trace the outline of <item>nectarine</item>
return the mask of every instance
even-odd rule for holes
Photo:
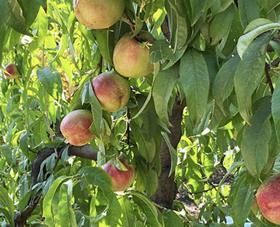
[[[113,163],[112,161],[107,162],[103,167],[104,170],[108,173],[111,178],[112,182],[112,190],[116,192],[123,191],[125,191],[132,183],[134,181],[135,171],[133,166],[126,163],[126,161],[122,160],[120,160],[122,163],[127,169],[126,171],[119,170]]]
[[[263,216],[272,223],[280,225],[280,174],[277,175],[269,179],[265,183],[261,185],[257,191],[256,197],[258,206]]]
[[[117,111],[126,105],[129,99],[130,95],[130,89],[128,81],[124,78],[113,72],[106,72],[101,74],[94,78],[92,82],[93,88],[97,98],[101,104],[104,109],[105,110],[109,112],[113,112]]]
[[[124,11],[125,5],[124,0],[74,0],[74,8],[75,14],[79,22],[92,29],[103,29],[108,28],[117,22],[122,16]]]
[[[114,49],[113,56],[113,60],[114,66],[117,72],[126,77],[131,77],[133,78],[146,76],[153,72],[153,65],[150,59],[149,48],[144,44],[139,42],[135,39],[126,34],[118,41]]]
[[[92,115],[90,111],[80,109],[71,112],[66,115],[63,119],[60,125],[60,129],[62,134],[68,141],[71,145],[77,146],[81,146],[86,144],[90,142],[94,137],[93,133],[90,131],[90,127],[92,123]]]
[[[17,78],[19,74],[17,68],[15,64],[10,64],[6,66],[4,73],[6,77],[12,79]]]

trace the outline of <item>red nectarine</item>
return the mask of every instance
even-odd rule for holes
[[[104,109],[109,112],[113,112],[117,111],[126,105],[129,99],[130,95],[130,89],[128,81],[124,78],[113,72],[105,72],[94,78],[92,82],[93,88],[97,98],[101,104]]]
[[[108,173],[111,178],[112,182],[112,190],[116,192],[121,191],[125,191],[132,183],[134,181],[135,171],[133,166],[126,163],[126,161],[122,160],[120,160],[122,163],[127,169],[126,171],[119,170],[113,163],[112,161],[107,162],[103,167],[104,170]]]
[[[153,64],[151,63],[148,46],[139,42],[127,34],[121,38],[116,45],[114,49],[113,56],[113,60],[114,66],[117,72],[126,77],[141,77],[146,76],[153,72]]]
[[[122,16],[124,11],[125,5],[124,0],[74,0],[74,8],[75,14],[79,22],[92,29],[103,29],[108,28],[117,22]]]
[[[68,141],[71,145],[77,146],[81,146],[86,144],[90,142],[94,137],[93,133],[90,131],[90,127],[92,123],[92,115],[90,111],[79,109],[81,110],[76,110],[69,113],[64,117],[60,125],[60,129],[62,134]]]
[[[19,74],[17,68],[15,64],[10,64],[6,66],[4,73],[7,78],[11,78],[12,79],[17,78]]]
[[[269,179],[268,181],[261,185],[257,191],[256,197],[258,206],[262,214],[266,219],[275,224],[280,224],[280,174],[277,175]]]

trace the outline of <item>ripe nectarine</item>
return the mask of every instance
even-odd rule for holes
[[[124,78],[113,72],[105,72],[94,78],[92,82],[93,88],[97,98],[101,104],[104,109],[109,112],[113,112],[117,111],[126,105],[129,99],[130,95],[130,89],[128,81]]]
[[[62,134],[68,141],[71,145],[77,146],[81,146],[86,144],[90,142],[94,137],[93,133],[90,131],[90,127],[92,123],[92,115],[90,111],[80,109],[71,112],[66,115],[63,119],[60,125],[60,129]]]

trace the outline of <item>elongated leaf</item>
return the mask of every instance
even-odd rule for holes
[[[259,18],[260,11],[257,0],[249,0],[251,1],[245,0],[238,0],[238,7],[240,15],[241,23],[244,28],[253,20],[257,18]]]
[[[56,192],[62,183],[68,179],[72,178],[70,177],[62,176],[58,178],[53,182],[53,183],[46,194],[43,200],[43,214],[45,218],[45,223],[49,226],[55,226],[55,222],[54,215],[52,207],[53,200],[56,193]]]
[[[242,175],[236,184],[234,184],[231,194],[232,199],[233,199],[231,207],[231,213],[234,220],[235,226],[244,226],[244,222],[245,223],[250,211],[253,202],[254,196],[254,192],[252,187],[249,183],[247,179],[247,175]]]
[[[54,223],[58,226],[62,226],[65,225],[66,222],[68,227],[76,227],[77,225],[75,215],[72,206],[71,201],[72,197],[73,183],[72,181],[67,181],[69,182],[64,183],[60,186],[59,195],[59,199],[58,203],[57,212],[54,214],[55,216],[56,223]]]
[[[169,226],[184,227],[185,226],[183,221],[182,218],[178,217],[180,216],[175,213],[175,212],[171,210],[168,210],[163,213],[163,217],[165,225],[166,226],[168,227]]]
[[[103,117],[101,104],[99,102],[93,90],[93,88],[90,81],[89,81],[85,83],[84,88],[82,92],[81,98],[82,104],[83,104],[87,103],[91,105],[91,110],[93,118],[93,124],[91,125],[91,129],[94,134],[97,135],[101,135],[103,130]]]
[[[162,121],[166,124],[171,124],[169,123],[168,108],[168,103],[170,98],[172,94],[173,89],[178,79],[178,69],[177,67],[173,67],[169,69],[164,71],[159,72],[157,76],[156,77],[153,88],[152,94],[154,101],[155,109],[161,121]]]
[[[8,221],[9,221],[10,225],[14,226],[13,218],[13,214],[15,210],[13,203],[9,195],[7,190],[2,186],[0,188],[0,209],[1,207],[0,214],[2,210],[4,214]]]
[[[227,61],[220,69],[215,78],[213,85],[212,92],[214,97],[216,101],[219,106],[222,106],[224,101],[229,97],[233,90],[234,84],[234,76],[238,65],[240,60],[238,56],[236,55]]]
[[[252,102],[251,98],[253,93],[258,86],[261,81],[264,74],[265,58],[266,46],[270,39],[270,34],[264,34],[259,37],[253,42],[251,44],[248,48],[244,54],[243,58],[240,62],[234,77],[234,85],[240,114],[245,121],[250,122],[251,110]]]
[[[62,93],[62,83],[60,75],[59,76],[58,72],[53,71],[49,68],[45,68],[41,70],[38,70],[37,72],[37,76],[44,88],[51,96],[55,98],[59,96],[58,95]]]
[[[111,179],[107,173],[103,170],[101,168],[95,167],[91,167],[87,166],[89,167],[85,167],[79,171],[79,174],[85,177],[87,181],[90,185],[94,185],[99,187],[103,192],[104,195],[107,200],[107,205],[101,214],[101,218],[106,215],[106,219],[110,226],[116,226],[117,221],[120,217],[121,213],[119,212],[121,208],[115,195],[112,191],[112,184]],[[97,217],[93,217],[93,219],[99,220],[100,219],[97,215]]]
[[[237,46],[237,50],[240,57],[243,58],[243,54],[244,55],[246,50],[248,49],[250,44],[252,43],[255,38],[264,33],[268,31],[276,29],[280,29],[280,23],[268,23],[270,24],[265,24],[260,26],[249,32],[239,38]],[[249,28],[250,30],[250,27]]]
[[[133,197],[134,202],[135,201],[145,214],[147,218],[146,221],[149,226],[160,227],[162,226],[158,219],[157,209],[156,208],[150,200],[144,195],[140,193],[135,191],[131,191],[130,193]]]
[[[171,33],[171,45],[173,49],[182,49],[186,43],[188,35],[188,27],[186,15],[186,10],[184,4],[182,0],[167,0],[166,3],[166,9],[168,13],[169,25],[169,26]]]
[[[241,145],[241,153],[248,171],[254,176],[259,177],[267,162],[269,157],[269,142],[272,134],[271,125],[269,120],[271,113],[271,97],[265,97],[256,104],[258,106],[252,118],[251,125],[245,127],[243,134]]]
[[[209,34],[211,38],[211,44],[214,45],[218,44],[219,41],[223,39],[225,39],[226,40],[229,33],[234,16],[234,6],[232,6],[230,7],[224,11],[216,15],[212,22],[210,23],[209,28]]]
[[[125,227],[137,227],[136,224],[136,216],[134,214],[133,209],[133,205],[131,201],[125,196],[121,198],[120,199],[120,203],[122,210],[122,226]]]
[[[274,92],[272,96],[272,115],[275,126],[276,133],[278,141],[279,143],[280,141],[280,79],[278,79],[276,84]]]
[[[162,136],[165,142],[168,147],[170,153],[171,161],[171,166],[169,174],[169,177],[174,171],[175,173],[175,169],[177,165],[177,150],[173,147],[167,134],[168,133],[162,132]]]
[[[138,146],[138,151],[142,157],[146,159],[148,162],[152,162],[156,153],[156,143],[153,137],[150,137],[149,133],[145,133],[138,125],[133,122],[132,121],[131,126],[133,129],[133,136],[136,142],[137,148]]]
[[[112,52],[113,54],[112,46],[110,40],[110,31],[108,30],[94,30],[93,33],[95,37],[98,44],[98,47],[102,56],[108,63],[112,64]]]
[[[182,87],[186,97],[187,103],[192,120],[197,124],[200,120],[204,114],[207,108],[208,96],[210,83],[209,79],[209,75],[206,62],[204,58],[201,53],[195,50],[188,50],[182,58],[180,62],[180,68],[179,70],[181,87]]]

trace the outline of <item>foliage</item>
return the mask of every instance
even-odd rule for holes
[[[14,215],[23,212],[29,204],[37,199],[39,204],[28,218],[27,224],[41,226],[147,226],[225,226],[234,222],[233,226],[243,226],[246,221],[259,226],[274,226],[252,209],[257,189],[263,181],[280,170],[279,146],[280,142],[280,0],[202,0],[127,0],[125,14],[121,20],[109,29],[99,30],[90,30],[76,20],[71,1],[61,0],[52,1],[40,0],[0,0],[0,60],[1,64],[0,137],[0,223],[14,226]],[[150,47],[150,55],[155,67],[153,76],[128,79],[132,90],[128,105],[114,114],[103,111],[88,81],[100,73],[113,70],[112,57],[114,46],[121,37],[130,30],[136,37],[140,31],[148,31],[154,39]],[[91,149],[98,151],[96,161],[71,155],[69,147],[59,131],[59,125],[63,117],[70,111],[79,108],[91,110],[95,124],[90,129],[97,135],[90,145]],[[161,143],[167,143],[172,159],[170,175],[174,174],[178,190],[172,209],[162,207],[150,198],[156,191],[161,171],[160,154]],[[110,179],[100,167],[108,160],[117,158],[121,154],[136,166],[136,178],[131,190],[116,194],[112,192]],[[170,140],[172,105],[179,100],[185,107],[181,124],[182,136],[176,149]],[[32,166],[42,150],[47,148],[55,150],[41,164],[38,177],[34,182]],[[4,67],[10,63],[16,63],[21,77],[14,80],[4,77]]]

